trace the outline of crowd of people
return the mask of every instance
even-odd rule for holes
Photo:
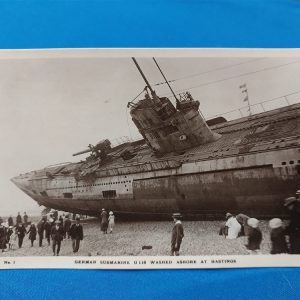
[[[53,255],[59,255],[62,241],[65,239],[72,239],[72,248],[74,253],[78,252],[80,245],[80,241],[83,240],[83,228],[80,222],[80,217],[75,217],[75,222],[71,221],[68,214],[64,214],[59,216],[57,211],[55,211],[48,216],[45,214],[37,224],[30,222],[29,219],[25,211],[23,218],[18,212],[15,225],[12,216],[9,217],[6,222],[0,217],[0,248],[2,252],[12,250],[16,247],[16,243],[18,244],[18,248],[22,248],[24,238],[27,234],[32,247],[34,247],[34,241],[38,238],[38,246],[43,247],[43,240],[46,239],[49,247],[52,240],[52,245]]]
[[[295,197],[286,198],[283,205],[289,216],[289,224],[284,228],[283,221],[279,218],[274,218],[269,220],[271,247],[270,254],[300,254],[300,189],[295,193]],[[235,216],[228,212],[225,216],[226,221],[221,227],[219,231],[219,235],[224,235],[227,240],[235,239],[242,236],[246,236],[248,240],[245,246],[247,250],[250,254],[260,254],[260,248],[263,238],[262,233],[259,227],[259,219],[253,218],[241,213]],[[171,255],[179,256],[180,247],[184,236],[184,231],[182,223],[182,215],[179,213],[174,213],[172,217],[175,224],[172,231],[171,238]]]
[[[287,227],[283,227],[283,221],[279,218],[274,218],[269,221],[271,246],[271,254],[289,253],[292,254],[300,254],[300,189],[296,193],[295,197],[290,197],[284,200],[284,205],[289,215],[289,223]],[[228,239],[235,239],[241,236],[248,236],[248,243],[245,245],[248,251],[252,253],[260,253],[260,246],[263,238],[261,230],[259,228],[259,220],[255,219],[243,214],[239,214],[235,216],[228,212],[225,217],[227,222],[221,227],[219,234],[224,236]]]
[[[0,217],[0,251],[5,252],[14,249],[17,243],[19,248],[22,248],[24,238],[27,234],[32,247],[34,247],[34,241],[38,240],[38,246],[42,248],[45,239],[49,247],[52,244],[53,255],[59,255],[63,239],[72,240],[72,247],[73,253],[77,253],[80,247],[80,243],[83,239],[83,228],[80,222],[80,218],[73,213],[73,218],[74,222],[71,221],[69,214],[63,214],[59,216],[58,211],[53,211],[49,216],[45,215],[37,222],[37,224],[30,222],[28,215],[24,213],[23,218],[20,213],[18,213],[15,224],[12,216],[9,216],[6,222]],[[113,232],[115,221],[114,213],[111,210],[108,214],[104,207],[99,215],[101,220],[100,225],[101,231],[105,234]]]
[[[79,252],[80,243],[83,239],[83,228],[80,222],[80,217],[73,216],[74,222],[71,221],[68,214],[58,216],[58,212],[54,211],[50,216],[43,216],[37,224],[28,221],[29,219],[26,213],[22,216],[18,213],[15,226],[11,215],[5,223],[0,216],[0,249],[4,252],[14,248],[17,240],[19,249],[23,243],[24,238],[27,234],[32,248],[38,235],[38,246],[42,247],[45,238],[49,246],[52,242],[53,255],[59,255],[62,241],[65,239],[72,239],[72,247],[73,253]],[[300,254],[300,190],[297,190],[295,197],[290,197],[284,200],[284,206],[289,214],[289,222],[287,227],[283,226],[283,221],[279,218],[274,218],[269,220],[271,247],[270,254],[277,254],[285,253],[296,254]],[[220,229],[219,234],[224,235],[226,239],[235,239],[241,236],[246,236],[248,240],[245,246],[249,253],[259,254],[261,243],[263,239],[262,233],[259,227],[259,220],[241,213],[235,216],[228,212],[225,216],[226,220]],[[182,216],[179,212],[172,215],[175,224],[172,231],[171,240],[171,255],[178,256],[184,235],[184,231],[182,223]],[[100,228],[103,234],[112,233],[115,225],[115,217],[112,211],[108,212],[103,208],[100,214]]]

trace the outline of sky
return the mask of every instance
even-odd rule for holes
[[[18,211],[34,214],[40,210],[37,204],[10,182],[10,178],[25,172],[43,168],[49,165],[71,161],[77,161],[85,157],[72,157],[73,153],[86,149],[88,144],[95,144],[100,140],[108,138],[114,143],[118,143],[119,137],[127,136],[135,140],[139,135],[130,117],[126,104],[135,98],[144,88],[145,84],[130,57],[114,58],[89,57],[73,58],[51,58],[0,59],[0,167],[0,216],[11,214],[16,215]],[[157,61],[167,77],[175,91],[189,90],[194,98],[200,101],[200,110],[206,118],[237,109],[248,104],[243,101],[245,94],[241,93],[240,85],[246,84],[251,105],[270,99],[280,98],[263,104],[266,110],[286,105],[283,95],[293,94],[286,97],[291,104],[300,102],[300,56],[287,58],[245,57],[219,57],[210,58],[156,57]],[[151,84],[162,83],[163,79],[152,59],[144,57],[137,60]],[[158,85],[153,87],[159,96],[171,95],[166,85]],[[228,119],[239,118],[241,114],[237,111],[224,115]],[[260,105],[251,108],[252,114],[263,111]],[[243,108],[242,115],[248,115],[247,108]]]

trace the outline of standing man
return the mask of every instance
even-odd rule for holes
[[[182,216],[180,213],[174,213],[172,216],[175,224],[172,231],[171,242],[171,256],[179,256],[179,253],[182,240],[184,236],[184,232],[183,227],[181,222]]]
[[[25,228],[28,224],[28,216],[25,211],[23,217]]]
[[[58,218],[58,212],[56,209],[53,213],[53,218],[55,222]]]
[[[70,236],[71,220],[70,221],[69,216],[70,215],[66,215],[64,222],[64,237],[65,239],[67,237],[69,240]]]
[[[61,226],[63,227],[64,223],[63,225],[64,221],[63,217],[64,216],[60,215],[58,221],[59,219],[60,225]]]
[[[51,232],[51,236],[53,243],[53,253],[54,257],[56,255],[58,256],[60,251],[61,243],[62,239],[63,241],[63,236],[64,234],[63,229],[60,225],[60,223],[57,219],[57,221],[55,221],[55,226],[52,227]]]
[[[18,238],[18,244],[19,248],[21,248],[23,243],[23,240],[25,236],[26,232],[25,226],[21,223],[18,223],[18,226],[16,227],[16,231]]]
[[[39,237],[39,247],[42,247],[42,243],[44,235],[45,223],[45,219],[43,218],[38,222],[37,227],[37,229]]]
[[[8,219],[8,226],[13,226],[14,225],[12,216],[11,215]]]
[[[7,231],[3,223],[0,223],[0,250],[1,248],[2,252],[4,252],[6,248],[7,236]]]
[[[284,200],[284,205],[288,211],[289,214],[290,222],[287,228],[286,229],[286,233],[289,237],[290,251],[291,254],[300,254],[300,200],[295,197],[290,197]]]
[[[83,228],[81,224],[80,223],[80,219],[78,216],[76,219],[76,224],[72,224],[71,228],[70,229],[70,235],[72,239],[72,243],[73,251],[74,253],[78,252],[80,244],[80,241],[83,240]]]
[[[22,223],[22,218],[20,214],[20,212],[18,212],[18,214],[16,218],[16,225],[18,226],[19,223]]]
[[[107,234],[108,222],[108,214],[104,208],[103,207],[101,214],[101,232],[102,230],[104,234]]]
[[[44,225],[45,237],[48,243],[48,247],[50,245],[50,241],[51,231],[52,226],[53,226],[51,221],[52,219],[45,221]]]

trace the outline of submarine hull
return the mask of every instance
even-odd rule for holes
[[[177,168],[150,172],[95,178],[91,184],[83,181],[75,184],[72,177],[58,177],[54,179],[45,178],[30,180],[21,189],[41,205],[65,211],[90,215],[98,215],[102,208],[113,211],[118,215],[127,215],[133,217],[165,218],[178,211],[190,218],[208,219],[221,218],[228,211],[235,213],[243,213],[253,216],[262,217],[279,216],[283,215],[282,200],[288,196],[292,196],[299,187],[300,177],[300,165],[298,160],[292,160],[298,153],[299,149],[287,149],[284,154],[281,150],[275,153],[255,154],[255,166],[250,165],[253,158],[249,156],[230,158],[225,158],[212,161],[203,161],[184,164]],[[275,158],[290,162],[289,166],[283,164]],[[215,163],[219,166],[219,170],[213,170]],[[236,160],[234,166],[228,162]],[[22,184],[13,179],[18,186]],[[205,169],[201,172],[196,172],[200,169]]]

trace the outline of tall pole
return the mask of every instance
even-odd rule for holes
[[[177,104],[179,103],[179,101],[176,95],[170,85],[167,79],[162,71],[155,58],[153,56],[153,59],[160,72],[165,80],[165,81],[172,93],[175,99]]]
[[[150,89],[151,93],[151,94],[155,93],[151,86],[150,85],[150,84],[144,74],[139,65],[134,57],[132,57],[132,59],[140,73],[144,80],[148,88]]]
[[[160,104],[161,103],[160,100],[153,89],[152,88],[146,77],[140,67],[137,61],[133,56],[132,59],[134,63],[139,71],[145,82],[150,91],[154,101],[156,104]]]

